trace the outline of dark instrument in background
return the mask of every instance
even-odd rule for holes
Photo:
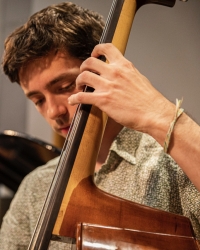
[[[16,192],[23,178],[29,173],[37,167],[43,165],[48,161],[60,155],[61,151],[57,148],[52,145],[30,136],[26,134],[10,130],[6,130],[0,133],[0,182],[6,186],[13,191]]]

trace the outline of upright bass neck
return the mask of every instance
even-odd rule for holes
[[[71,202],[70,201],[73,196],[74,198],[74,192],[79,186],[81,182],[89,178],[92,179],[96,162],[104,131],[107,121],[108,116],[96,107],[92,106],[87,120],[78,151],[76,159],[74,163],[71,175],[67,186],[62,204],[55,225],[53,233],[55,235],[59,235],[60,229],[64,221],[64,214]],[[110,14],[109,12],[108,20],[106,23],[105,28],[101,37],[100,43],[111,42],[124,54],[130,32],[135,13],[137,7],[135,2],[131,0],[115,0],[112,4]],[[76,202],[80,204],[79,197]],[[72,237],[71,232],[69,237]],[[103,57],[102,60],[106,60]],[[70,229],[69,231],[74,231]]]

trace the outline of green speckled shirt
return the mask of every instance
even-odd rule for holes
[[[169,155],[165,154],[162,147],[151,137],[145,134],[124,128],[116,138],[112,145],[106,162],[98,173],[95,174],[95,182],[98,187],[108,192],[126,199],[156,208],[183,215],[189,217],[192,223],[197,238],[200,239],[200,194],[180,168]],[[49,187],[59,158],[57,158],[47,163],[46,165],[38,168],[26,176],[12,202],[10,208],[4,218],[0,234],[0,250],[26,250],[28,245]],[[67,249],[71,249],[70,244],[65,244],[51,241],[49,249],[56,249],[60,250]]]

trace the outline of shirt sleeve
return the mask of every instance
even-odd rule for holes
[[[1,228],[0,235],[0,250],[23,250],[27,249],[27,246],[29,243],[31,235],[30,230],[28,215],[29,212],[26,204],[29,203],[29,195],[27,183],[27,179],[24,179],[24,180],[21,184],[15,196],[12,201],[9,209],[4,217]]]
[[[184,174],[182,170],[180,170],[179,177],[179,186],[181,201],[182,205],[183,215],[189,218],[191,222],[195,235],[198,241],[200,241],[200,193],[196,188],[191,182],[188,177]]]
[[[57,157],[46,164],[42,166],[37,168],[25,177],[21,183],[18,190],[15,195],[7,212],[3,219],[3,220],[0,232],[0,250],[27,250],[34,230],[48,191],[56,168],[59,157]],[[57,247],[52,249],[61,249]]]

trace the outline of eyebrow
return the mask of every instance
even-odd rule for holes
[[[50,82],[49,81],[45,87],[45,89],[47,89],[51,87],[61,81],[67,78],[69,78],[69,79],[74,76],[77,76],[77,74],[73,73],[73,72],[69,74],[69,73],[70,72],[61,74],[53,79]],[[39,93],[38,91],[31,91],[26,94],[27,98],[29,98],[30,100],[31,96],[35,95]]]

